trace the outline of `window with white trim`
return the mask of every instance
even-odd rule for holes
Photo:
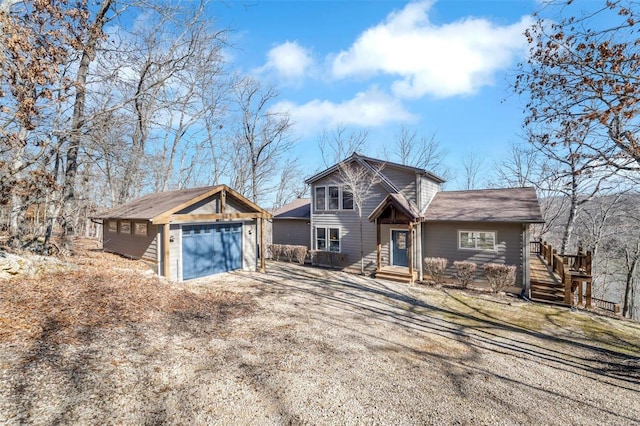
[[[340,191],[338,186],[329,186],[328,189],[328,209],[331,210],[338,210],[339,208],[340,195]]]
[[[471,250],[494,251],[496,250],[496,232],[494,231],[459,230],[458,233],[458,249]]]
[[[325,206],[326,196],[325,198],[326,188],[324,187],[316,187],[315,190],[315,206],[316,210],[325,210]]]
[[[111,221],[108,221],[108,232],[115,233],[117,233],[118,227],[117,221],[113,220],[109,220]]]
[[[342,189],[342,209],[345,210],[353,210],[354,208],[353,197],[353,193],[349,190],[344,187]]]
[[[325,251],[340,252],[340,229],[336,228],[326,227],[328,228],[320,227],[315,227],[316,245],[316,250]]]
[[[326,186],[316,186],[314,189],[314,205],[316,211],[321,211],[330,210],[334,211],[341,210],[354,210],[353,193],[343,186],[333,185],[328,185]]]

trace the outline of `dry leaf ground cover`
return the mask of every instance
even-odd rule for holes
[[[171,283],[147,274],[142,264],[86,249],[75,256],[67,269],[37,277],[0,282],[0,422],[11,424],[564,424],[640,424],[640,324],[526,302],[512,298],[388,282],[347,274],[276,262],[268,264],[267,274],[236,272],[181,284]]]

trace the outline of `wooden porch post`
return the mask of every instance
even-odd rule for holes
[[[259,220],[260,230],[260,243],[259,247],[260,255],[260,267],[259,271],[262,273],[266,272],[265,271],[265,258],[266,256],[264,244],[264,223],[265,219],[263,214],[258,220]]]
[[[162,233],[162,263],[163,267],[162,274],[165,278],[169,279],[170,271],[170,224],[163,224]]]
[[[569,270],[568,262],[568,258],[563,258],[562,276],[564,287],[564,303],[571,306],[573,305],[572,300],[572,294],[571,290],[572,284],[571,274]]]
[[[408,261],[410,280],[410,284],[414,284],[414,278],[413,273],[414,269],[413,260],[413,245],[414,241],[413,232],[413,222],[409,222],[409,234],[408,257]]]
[[[378,222],[378,221],[377,217],[375,220],[376,232],[376,238],[377,260],[377,272],[380,272],[381,268],[381,237],[380,226]]]

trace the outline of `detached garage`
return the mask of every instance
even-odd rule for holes
[[[264,270],[264,258],[258,263],[258,253],[264,253],[264,222],[272,216],[266,211],[225,185],[212,186],[151,194],[95,216],[103,222],[103,247],[106,251],[149,262],[158,274],[176,281],[182,281],[234,270]]]

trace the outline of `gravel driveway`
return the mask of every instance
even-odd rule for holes
[[[638,324],[524,302],[507,296],[498,297],[375,280],[344,273],[278,263],[268,263],[268,274],[237,272],[182,284],[159,283],[198,293],[225,291],[244,301],[242,307],[213,317],[204,312],[184,309],[152,320],[113,327],[92,328],[82,340],[24,349],[16,345],[0,345],[0,422],[8,424],[278,424],[467,424],[476,425],[519,424],[570,425],[576,424],[621,425],[640,424],[640,328]],[[605,331],[613,324],[623,331],[612,337]]]

